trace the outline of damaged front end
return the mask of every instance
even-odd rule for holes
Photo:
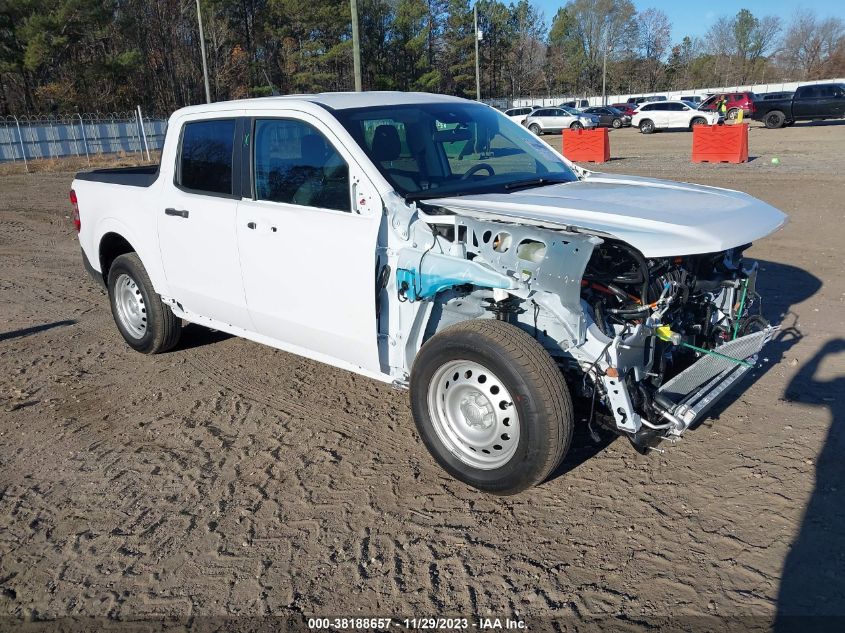
[[[609,240],[597,248],[585,270],[582,285],[582,301],[591,323],[591,348],[604,345],[583,377],[584,391],[609,407],[618,429],[626,431],[637,446],[643,448],[654,438],[677,436],[704,417],[709,409],[745,374],[756,365],[759,352],[775,331],[762,317],[760,297],[756,290],[757,265],[744,262],[742,254],[748,244],[719,253],[647,259],[629,245]]]
[[[421,343],[448,326],[468,319],[495,318],[510,322],[532,335],[543,345],[565,373],[574,395],[588,399],[591,411],[602,409],[612,417],[611,430],[628,438],[641,450],[661,439],[675,437],[703,418],[713,405],[756,364],[759,352],[775,330],[761,317],[761,300],[755,288],[757,267],[742,260],[746,245],[715,253],[648,258],[625,242],[567,227],[545,227],[451,214],[429,214],[419,212],[412,244],[396,252],[393,288],[400,305],[392,322],[400,332],[390,339],[406,341],[404,364],[409,368]]]

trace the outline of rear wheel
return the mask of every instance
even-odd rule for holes
[[[728,111],[726,117],[729,120],[736,120],[738,116],[739,110],[738,108],[733,108],[729,110]]]
[[[652,134],[655,130],[655,126],[653,121],[649,119],[644,119],[639,123],[639,128],[642,134]]]
[[[529,125],[529,130],[533,133],[538,136],[542,134],[542,130],[540,126],[535,123],[531,123],[533,124]]]
[[[119,331],[129,346],[142,353],[153,354],[169,350],[177,344],[181,334],[181,322],[161,300],[160,296],[153,290],[153,286],[144,267],[136,253],[127,253],[116,258],[109,269],[108,278],[108,292],[113,316]]]
[[[576,121],[577,122],[573,122],[570,126],[570,129],[575,130],[579,130],[583,129],[583,125],[580,122]]]
[[[764,121],[765,127],[771,129],[775,129],[779,128],[783,126],[786,118],[783,112],[777,111],[772,111],[765,115]]]
[[[614,118],[612,121],[612,124],[611,124],[614,129],[618,129],[622,127],[622,120],[618,118]]]
[[[414,362],[411,378],[411,403],[416,426],[424,443],[437,462],[453,477],[480,490],[501,495],[514,494],[544,481],[560,462],[568,449],[572,437],[573,415],[569,392],[559,369],[542,346],[525,332],[505,322],[490,319],[463,322],[438,333],[422,347]]]

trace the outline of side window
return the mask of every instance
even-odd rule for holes
[[[256,120],[255,126],[254,161],[255,194],[256,200],[263,200],[351,212],[348,164],[318,130],[303,121],[276,119]]]
[[[218,119],[186,123],[183,130],[177,177],[177,182],[181,187],[198,192],[232,195],[233,142],[235,127],[235,119]]]
[[[654,105],[652,104],[648,104],[650,105],[645,105],[640,107],[640,111],[650,111],[656,109]]]

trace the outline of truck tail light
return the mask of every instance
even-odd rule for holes
[[[749,100],[748,107],[749,112],[753,114],[754,113],[756,112],[756,106],[754,101],[753,100]]]
[[[81,221],[79,212],[78,201],[75,191],[72,188],[69,193],[69,198],[73,208],[72,211],[72,220],[75,230],[79,233],[81,229]]]

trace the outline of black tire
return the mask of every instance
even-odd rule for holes
[[[691,120],[690,127],[690,129],[698,125],[707,125],[707,121],[705,118],[701,117],[696,117]]]
[[[454,325],[437,334],[424,344],[414,362],[410,379],[411,404],[416,427],[426,447],[441,467],[458,480],[483,491],[500,495],[515,494],[542,482],[554,471],[568,450],[573,432],[573,414],[570,394],[561,372],[547,352],[536,340],[520,329],[501,320],[470,320]],[[439,437],[429,404],[429,391],[434,388],[438,371],[455,361],[477,363],[498,378],[512,397],[518,424],[518,441],[512,456],[501,466],[489,469],[475,467],[458,457]],[[487,379],[478,376],[479,384]]]
[[[542,129],[539,124],[533,123],[531,124],[530,124],[528,129],[533,133],[538,136],[542,135]]]
[[[137,351],[148,354],[155,354],[170,350],[177,344],[181,335],[182,323],[162,301],[160,296],[153,289],[153,285],[138,255],[134,252],[118,256],[111,265],[108,275],[108,292],[112,313],[117,327],[127,344]],[[115,289],[118,282],[123,276],[127,276],[136,285],[133,289],[142,299],[145,318],[145,330],[141,336],[134,335],[129,326],[123,321],[118,309]]]
[[[653,121],[649,119],[643,119],[639,124],[639,129],[642,134],[652,134],[655,130],[655,126]]]
[[[736,120],[738,116],[739,110],[738,108],[733,108],[727,111],[725,118],[727,120],[732,120],[730,121]]]
[[[622,127],[622,120],[618,118],[614,118],[611,124],[614,129],[618,129]]]
[[[771,129],[775,129],[779,128],[783,126],[786,120],[784,113],[780,111],[775,110],[766,114],[764,120],[765,127]]]
[[[570,125],[570,129],[575,130],[579,130],[583,129],[583,125],[580,122],[576,121]]]

